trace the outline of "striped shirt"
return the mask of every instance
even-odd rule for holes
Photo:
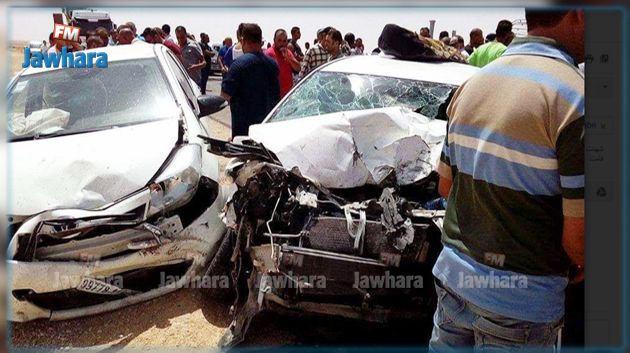
[[[564,315],[564,294],[570,262],[562,246],[563,216],[584,217],[584,78],[569,55],[551,39],[539,37],[516,38],[502,56],[487,66],[457,90],[448,109],[449,120],[447,136],[438,170],[441,176],[453,181],[444,223],[443,242],[445,246],[434,267],[434,275],[461,296],[482,308],[501,315],[531,322],[550,322],[558,320]],[[489,287],[488,280],[495,281]]]

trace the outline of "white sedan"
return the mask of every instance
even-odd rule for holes
[[[441,248],[440,238],[444,201],[438,196],[436,168],[446,133],[446,110],[455,89],[477,72],[476,68],[463,64],[448,62],[410,62],[383,56],[353,56],[329,63],[317,69],[297,85],[270,113],[264,122],[249,128],[249,137],[240,144],[210,140],[210,152],[228,157],[238,157],[226,169],[239,189],[227,203],[224,221],[230,230],[215,261],[222,258],[235,261],[237,299],[232,323],[220,342],[221,346],[232,346],[241,342],[253,316],[261,310],[276,309],[336,316],[385,323],[398,319],[429,319],[435,310],[435,292],[432,286],[431,270]]]
[[[165,46],[142,44],[94,49],[108,54],[108,68],[77,69],[73,68],[28,68],[19,73],[9,85],[7,97],[9,107],[8,132],[11,164],[10,168],[8,212],[11,238],[7,253],[9,277],[9,318],[14,321],[41,319],[59,320],[100,313],[150,299],[191,283],[212,257],[226,230],[218,215],[225,202],[225,193],[218,183],[218,159],[204,151],[204,145],[197,135],[209,135],[199,119],[223,108],[225,104],[220,97],[201,96],[177,59]]]

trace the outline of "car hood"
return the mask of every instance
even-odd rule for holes
[[[250,126],[249,137],[273,151],[285,168],[290,169],[298,167],[303,176],[316,181],[327,188],[355,188],[368,184],[379,185],[394,172],[398,185],[410,185],[428,176],[437,166],[446,131],[446,121],[434,120],[401,107],[384,108],[341,112],[278,122],[271,122]]]
[[[177,142],[178,134],[178,119],[168,119],[158,121],[88,133],[9,143],[10,165],[10,185],[8,213],[17,216],[28,216],[47,210],[57,208],[72,208],[95,209],[121,198],[145,186],[160,168]]]

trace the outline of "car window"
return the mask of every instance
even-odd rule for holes
[[[33,137],[37,135],[60,135],[133,124],[173,117],[177,117],[177,107],[169,89],[168,84],[155,59],[143,59],[113,62],[106,68],[77,69],[73,68],[48,71],[19,77],[9,91],[7,97],[9,109],[8,129],[10,139]]]
[[[191,109],[195,112],[197,111],[195,103],[196,99],[191,86],[188,80],[188,76],[185,73],[184,69],[178,59],[174,57],[170,51],[167,51],[166,59],[168,64],[175,75],[180,86],[184,92],[187,99],[189,105]]]
[[[431,118],[437,118],[441,107],[449,98],[451,92],[457,86],[446,84],[380,76],[319,71],[310,77],[298,87],[274,112],[269,121],[280,121],[345,111],[359,110],[401,106]]]

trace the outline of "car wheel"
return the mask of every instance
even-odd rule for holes
[[[235,295],[234,284],[232,277],[233,264],[231,261],[235,243],[235,234],[231,231],[229,231],[224,237],[215,255],[210,262],[206,271],[205,276],[209,279],[209,283],[218,284],[204,289],[205,294],[211,297],[221,299],[226,299],[231,298]]]

